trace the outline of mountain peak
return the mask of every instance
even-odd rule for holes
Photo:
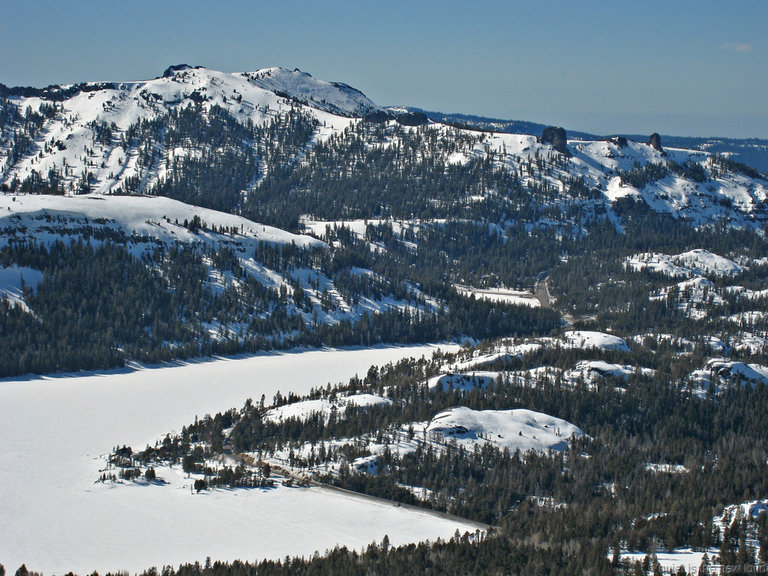
[[[187,64],[180,64],[176,65],[171,65],[163,72],[162,77],[167,78],[173,77],[176,72],[193,69],[193,67]]]
[[[331,113],[349,117],[360,117],[364,115],[381,109],[360,91],[344,83],[330,82],[319,80],[297,68],[293,70],[277,67],[273,67],[242,74],[251,84],[299,102]]]

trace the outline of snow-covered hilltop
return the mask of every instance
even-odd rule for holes
[[[542,452],[549,450],[561,451],[568,448],[568,439],[584,435],[580,429],[567,421],[544,414],[524,409],[510,410],[492,410],[478,411],[463,407],[458,407],[446,411],[435,416],[426,429],[428,434],[445,441],[453,440],[462,445],[471,445],[484,441],[512,451],[519,450],[524,453],[531,450]]]
[[[260,224],[239,216],[183,203],[169,198],[145,196],[84,195],[71,197],[43,195],[1,195],[0,200],[0,247],[24,238],[33,238],[39,242],[53,241],[68,236],[77,236],[77,226],[112,230],[134,240],[138,243],[164,244],[183,243],[189,244],[202,243],[211,246],[232,245],[242,252],[252,252],[260,242],[279,245],[292,243],[301,248],[322,247],[324,243],[310,236],[293,234],[277,228]],[[201,230],[190,230],[190,223],[198,218]]]

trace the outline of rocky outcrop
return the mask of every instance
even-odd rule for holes
[[[425,113],[418,112],[409,112],[397,115],[396,119],[399,124],[406,126],[419,126],[427,124],[429,120]]]
[[[549,126],[544,129],[539,142],[546,144],[552,144],[553,149],[567,156],[571,155],[567,147],[567,137],[565,129],[561,127],[557,127]]]
[[[379,124],[387,122],[395,117],[383,110],[378,110],[369,113],[364,116],[363,119],[364,122],[375,123]]]
[[[661,138],[658,133],[654,133],[650,135],[648,144],[655,149],[665,154],[661,144]]]
[[[185,64],[180,64],[174,65],[168,67],[163,73],[162,77],[166,78],[170,78],[174,76],[176,72],[192,69],[191,65]]]

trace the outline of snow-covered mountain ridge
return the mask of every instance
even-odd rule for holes
[[[12,192],[55,190],[66,193],[150,192],[185,199],[177,188],[186,183],[193,203],[238,212],[269,175],[312,161],[311,153],[321,143],[352,138],[355,129],[371,148],[401,146],[403,137],[395,134],[380,140],[353,127],[366,119],[369,124],[399,123],[391,112],[385,111],[359,91],[344,84],[321,81],[301,71],[272,68],[243,73],[229,73],[183,65],[170,67],[160,78],[136,82],[90,83],[41,89],[3,87],[0,108],[0,187]],[[573,203],[590,212],[597,206],[611,214],[616,201],[632,197],[658,212],[667,213],[699,226],[722,220],[740,228],[765,222],[768,182],[758,172],[706,152],[671,148],[618,138],[591,141],[570,140],[557,146],[536,134],[528,135],[475,131],[450,127],[407,112],[400,120],[407,131],[425,139],[440,139],[441,147],[417,154],[432,154],[436,163],[463,169],[491,157],[495,167],[513,174],[523,187],[536,196],[543,187],[549,198],[536,201],[561,207]],[[228,180],[204,182],[194,162],[199,162],[209,172],[223,170],[233,173]],[[459,192],[462,203],[484,198],[468,190]],[[320,212],[330,204],[322,197],[310,210]],[[353,159],[342,157],[334,160],[339,169]],[[489,189],[486,193],[505,197],[507,190]],[[237,127],[240,132],[221,138]]]
[[[761,138],[748,138],[740,139],[717,137],[693,137],[662,134],[662,138],[669,147],[700,150],[727,156],[751,166],[764,173],[768,170],[768,140]],[[403,110],[411,112],[420,112],[437,122],[459,125],[479,130],[520,134],[540,134],[547,126],[536,122],[483,117],[481,116],[423,110],[415,107],[407,107]],[[629,140],[644,141],[647,136],[642,134],[619,133],[599,135],[592,133],[569,130],[569,136],[576,140],[591,141],[622,136]]]

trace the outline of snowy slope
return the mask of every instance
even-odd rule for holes
[[[478,299],[504,303],[515,305],[521,305],[533,307],[540,307],[541,303],[531,292],[508,289],[503,287],[497,288],[489,288],[485,289],[456,285],[455,287],[460,294],[467,296],[473,296]]]
[[[471,356],[463,358],[458,354],[458,360],[444,367],[452,372],[429,380],[430,388],[441,384],[465,389],[460,381],[472,378],[494,380],[498,373],[481,371],[490,367],[503,367],[543,349],[564,348],[571,348],[587,350],[601,350],[629,352],[630,348],[624,339],[614,335],[595,331],[578,330],[565,332],[559,337],[545,337],[529,339],[514,343],[506,341],[499,343],[493,351],[481,353],[477,351],[472,352]],[[576,370],[588,372],[593,371],[617,376],[626,375],[635,371],[633,367],[610,364],[600,361],[584,361]]]
[[[760,364],[728,360],[723,358],[715,358],[708,361],[704,368],[692,371],[689,375],[687,381],[693,393],[704,398],[709,392],[716,393],[721,391],[726,384],[738,382],[742,385],[751,386],[758,384],[768,384],[768,366]]]
[[[754,179],[743,174],[719,170],[710,154],[695,150],[665,148],[663,153],[646,143],[630,141],[624,147],[611,140],[585,141],[570,140],[567,148],[571,154],[566,168],[557,169],[544,178],[553,189],[567,192],[562,180],[565,175],[582,179],[588,189],[600,191],[602,201],[609,205],[621,198],[630,197],[646,203],[653,210],[686,220],[695,226],[725,220],[732,226],[752,227],[758,222],[765,221],[768,192],[768,180],[762,178]],[[467,158],[478,157],[490,151],[503,154],[505,165],[519,170],[528,162],[542,156],[555,154],[551,145],[539,142],[535,136],[512,134],[491,134]],[[690,164],[698,166],[709,177],[701,182],[683,177],[673,172],[657,181],[650,182],[641,188],[622,183],[617,171],[628,172],[635,168],[655,164],[668,165],[671,161],[680,166]]]
[[[656,551],[655,555],[664,573],[673,574],[679,573],[680,567],[684,568],[687,574],[699,574],[705,554],[709,563],[708,574],[726,574],[734,572],[738,566],[729,565],[725,566],[720,564],[720,548],[715,546],[706,549],[678,548],[668,551]],[[722,514],[715,516],[712,520],[712,524],[723,534],[737,519],[742,518],[755,522],[761,513],[768,513],[768,500],[754,500],[736,504],[729,505],[724,507]],[[643,561],[645,557],[650,555],[643,552],[625,552],[621,554],[622,560],[627,560],[633,563]],[[759,549],[760,543],[757,538],[749,536],[746,540],[746,544],[753,549]],[[748,573],[760,571],[761,563],[755,566],[747,566]]]
[[[358,394],[346,396],[340,396],[333,399],[325,399],[307,400],[284,405],[269,410],[264,416],[265,420],[279,421],[293,418],[304,420],[315,414],[321,415],[326,421],[330,416],[334,411],[339,417],[343,417],[346,407],[366,407],[392,403],[390,399],[371,394]]]
[[[768,367],[759,364],[734,361],[729,361],[721,359],[713,359],[708,362],[706,370],[713,374],[726,378],[740,379],[752,383],[761,383],[768,384]]]
[[[586,382],[593,382],[605,377],[611,377],[625,380],[634,374],[639,374],[647,376],[652,375],[654,371],[647,368],[637,368],[633,366],[616,364],[598,360],[586,360],[579,361],[573,369],[566,372],[565,377],[568,380],[582,380]]]
[[[436,376],[429,379],[427,384],[429,388],[439,388],[444,391],[458,390],[463,391],[468,391],[477,388],[486,388],[496,381],[499,375],[497,372],[473,372],[469,374],[445,374]]]
[[[626,146],[607,140],[589,142],[573,141],[568,144],[574,156],[572,161],[577,167],[577,171],[587,179],[591,187],[597,187],[610,201],[629,196],[645,201],[652,209],[691,221],[695,226],[722,219],[736,212],[740,213],[738,225],[746,226],[762,216],[768,196],[768,180],[755,181],[745,175],[730,173],[720,174],[714,167],[709,154],[701,151],[665,148],[663,152],[645,143],[629,141]],[[619,177],[614,175],[617,170],[629,171],[638,166],[642,167],[650,163],[665,164],[671,161],[683,165],[690,162],[703,168],[712,179],[700,183],[672,173],[639,189],[627,184],[622,184]]]
[[[600,332],[592,331],[585,331],[569,331],[564,334],[563,338],[564,342],[563,345],[567,347],[580,348],[595,348],[599,349],[623,351],[628,352],[629,348],[626,343],[622,338],[612,335]]]
[[[261,126],[291,109],[294,97],[307,102],[302,108],[326,127],[316,134],[321,139],[344,129],[351,121],[346,117],[368,109],[372,103],[359,92],[312,79],[309,75],[275,68],[249,73],[232,74],[201,68],[180,67],[166,76],[145,81],[87,85],[62,100],[60,95],[69,87],[38,96],[9,98],[23,113],[28,107],[35,111],[54,102],[60,108],[53,118],[46,120],[29,153],[14,163],[8,150],[0,154],[0,184],[9,185],[16,179],[21,182],[34,172],[44,176],[51,170],[63,171],[65,188],[76,188],[83,172],[94,174],[93,192],[108,192],[116,189],[133,177],[141,180],[140,190],[144,190],[164,176],[166,161],[154,168],[139,166],[136,150],[124,147],[120,139],[141,121],[148,122],[200,102],[205,111],[214,106],[221,107],[240,123]],[[168,161],[196,151],[183,148],[168,150],[158,144],[157,153]],[[112,137],[107,140],[97,138],[96,124],[111,127]]]
[[[671,294],[676,294],[678,299],[677,308],[693,319],[703,318],[707,316],[709,307],[722,305],[726,302],[716,291],[715,286],[712,281],[702,277],[695,277],[689,280],[683,281],[672,287],[667,287],[653,293],[648,297],[652,300],[667,300]]]
[[[75,196],[0,194],[0,248],[14,242],[24,242],[31,238],[40,244],[50,244],[60,240],[66,244],[79,238],[92,242],[101,237],[123,243],[130,252],[137,257],[162,245],[169,247],[178,244],[195,247],[202,255],[209,249],[229,248],[234,252],[243,271],[277,295],[283,290],[293,296],[296,285],[300,286],[305,297],[303,307],[295,306],[295,313],[301,315],[306,322],[333,324],[346,320],[355,321],[367,313],[385,312],[394,309],[425,309],[422,305],[393,298],[385,294],[379,298],[361,297],[354,303],[346,301],[336,288],[332,279],[314,269],[296,268],[286,271],[275,270],[256,260],[254,255],[261,243],[323,249],[328,246],[321,240],[305,235],[291,233],[235,215],[187,204],[164,197],[136,195],[128,196],[94,194]],[[217,269],[207,257],[203,259],[209,270],[204,284],[214,293],[219,295],[229,288],[242,286],[242,281],[231,274]],[[218,339],[244,335],[245,323],[233,323],[225,329],[215,322],[208,327],[211,338]],[[20,282],[17,278],[5,292],[15,301],[19,299]],[[196,218],[201,221],[201,229],[194,231],[184,224]],[[324,293],[332,305],[323,305]],[[437,303],[428,303],[429,310],[436,309]]]

